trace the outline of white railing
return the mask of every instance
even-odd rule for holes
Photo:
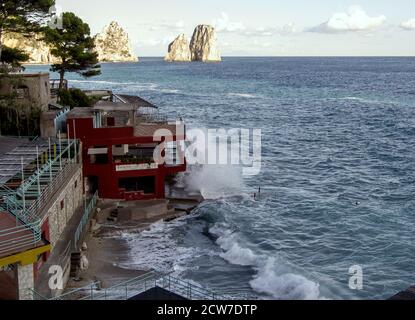
[[[0,256],[4,256],[10,254],[27,247],[33,245],[33,246],[41,240],[41,221],[37,221],[37,222],[8,229],[0,230]]]
[[[169,275],[163,275],[153,271],[147,273],[135,278],[118,284],[106,289],[100,289],[100,283],[98,282],[91,283],[90,285],[67,292],[51,300],[128,300],[133,298],[154,288],[161,288],[189,300],[220,300],[224,298],[216,294],[212,291],[206,289],[199,285],[191,283],[187,281],[173,277]],[[35,297],[40,297],[33,292]]]
[[[75,247],[78,243],[84,230],[84,229],[88,222],[94,209],[95,209],[98,199],[98,190],[91,199],[88,205],[85,206],[84,213],[78,226],[74,236],[74,245]]]

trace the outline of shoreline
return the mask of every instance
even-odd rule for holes
[[[201,197],[189,196],[183,195],[165,200],[146,201],[142,201],[138,203],[106,200],[100,200],[97,206],[97,211],[92,220],[84,239],[86,246],[86,250],[82,250],[81,254],[86,256],[88,262],[88,266],[86,270],[80,270],[77,277],[70,277],[70,278],[63,293],[88,286],[95,282],[99,282],[101,288],[109,288],[123,282],[140,276],[153,270],[144,270],[121,267],[118,265],[130,262],[130,248],[126,242],[121,237],[121,233],[139,233],[149,229],[156,223],[162,221],[166,223],[190,214],[205,200]],[[140,212],[144,212],[150,208],[155,203],[167,203],[170,210],[166,211],[161,210],[157,207],[158,212],[154,216],[150,215],[136,220],[120,221],[113,217],[117,207],[132,206],[133,210],[138,208]],[[119,215],[121,219],[121,213],[123,209],[119,209]]]

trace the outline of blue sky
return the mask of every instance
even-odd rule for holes
[[[56,0],[63,11],[73,11],[90,24],[92,31],[96,33],[113,20],[121,24],[129,34],[135,53],[140,56],[163,56],[166,52],[168,43],[181,33],[185,33],[190,38],[195,26],[199,24],[213,24],[217,29],[219,46],[223,55],[232,56],[289,56],[366,55],[415,55],[415,0],[357,0],[353,1],[343,0],[238,0],[210,0],[205,2],[193,0],[119,0],[115,1],[83,0]]]

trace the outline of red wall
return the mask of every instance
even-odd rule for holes
[[[43,263],[47,261],[50,255],[50,252],[45,252],[47,253],[44,253],[39,261],[33,265],[34,274],[34,278],[37,279],[41,266],[42,268]],[[50,232],[48,219],[46,219],[41,228],[41,232],[43,236],[46,241],[50,242]]]
[[[98,177],[98,184],[99,194],[100,198],[137,200],[148,199],[161,199],[165,197],[165,175],[186,171],[186,165],[171,167],[159,166],[159,169],[143,170],[119,172],[116,171],[116,164],[112,162],[112,146],[123,144],[139,144],[154,143],[153,137],[135,137],[133,127],[110,127],[93,129],[93,118],[79,118],[68,120],[70,138],[73,138],[76,131],[76,138],[82,140],[83,172],[85,178],[93,176]],[[126,193],[118,188],[118,182],[119,178],[135,177],[144,177],[147,176],[155,176],[155,187],[156,191],[154,195],[145,195],[137,193]],[[104,146],[108,148],[108,156],[109,160],[108,164],[91,164],[88,150],[95,146]]]

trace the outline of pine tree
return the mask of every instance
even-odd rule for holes
[[[54,6],[56,0],[14,0],[10,1],[6,0],[0,0],[0,59],[2,54],[3,40],[4,33],[14,32],[25,35],[29,35],[34,32],[37,32],[46,22],[51,16],[49,13],[50,9]]]
[[[98,63],[98,55],[94,50],[95,46],[94,41],[90,34],[90,30],[89,26],[73,13],[69,12],[65,12],[62,16],[62,28],[54,28],[46,27],[44,30],[44,40],[51,48],[51,54],[58,58],[61,62],[52,65],[51,71],[60,73],[60,82],[59,89],[63,89],[65,73],[70,72],[75,72],[80,74],[85,77],[97,76],[101,73]]]

